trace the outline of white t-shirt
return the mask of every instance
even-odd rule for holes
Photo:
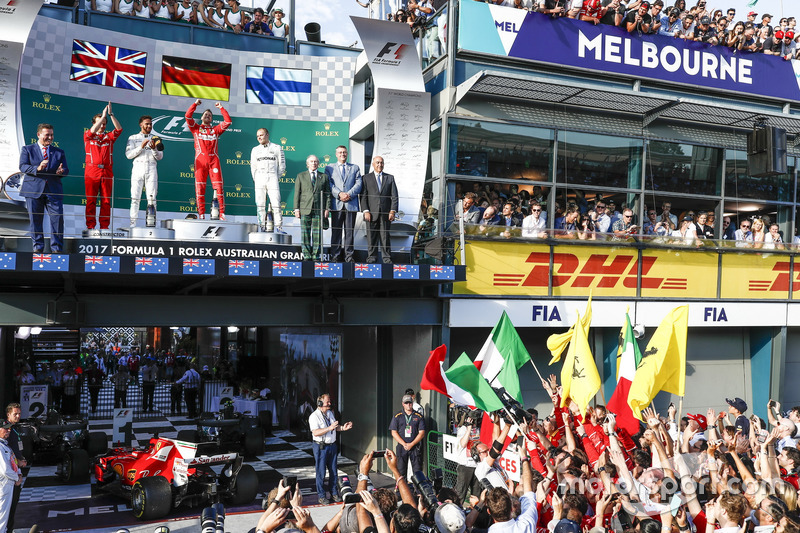
[[[475,475],[479,480],[486,478],[493,487],[498,488],[504,488],[508,491],[508,477],[505,471],[496,466],[489,466],[486,460],[485,460],[476,466]]]
[[[313,412],[309,418],[309,426],[312,431],[325,428],[331,425],[335,420],[333,412],[329,410],[324,414],[319,408]],[[313,441],[318,443],[331,444],[336,441],[336,431],[332,430],[320,436],[314,436]]]
[[[462,438],[467,434],[472,432],[472,426],[468,426],[464,425],[459,428],[456,436],[457,440],[456,449],[456,453],[458,460],[458,464],[469,467],[474,468],[478,465],[476,463],[472,458],[470,454],[470,446],[471,442],[468,438],[467,446],[463,447],[460,444]]]

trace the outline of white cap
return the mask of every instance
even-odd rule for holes
[[[445,503],[436,510],[434,518],[437,528],[440,533],[463,533],[465,530],[465,515],[462,509],[453,503]]]

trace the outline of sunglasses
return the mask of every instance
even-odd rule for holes
[[[543,210],[539,209],[532,209],[532,212],[540,212]]]
[[[745,229],[749,229],[751,225],[743,224],[740,226]]]
[[[606,206],[598,206],[600,205],[596,206],[596,209],[606,209]]]

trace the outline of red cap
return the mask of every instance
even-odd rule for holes
[[[749,17],[753,16],[754,17],[758,15],[758,13],[754,11],[750,11],[747,16]]]
[[[708,427],[706,417],[701,414],[687,414],[688,418],[697,422],[700,427],[701,431],[705,431]]]
[[[778,30],[775,32],[775,36],[778,40],[782,40],[784,37],[784,32],[780,30]]]
[[[794,39],[795,35],[793,31],[786,31],[784,35],[786,37],[784,38]]]

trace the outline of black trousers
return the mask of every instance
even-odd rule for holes
[[[187,416],[190,418],[195,418],[197,415],[197,404],[198,390],[195,388],[188,388],[184,390],[184,397],[187,409]]]
[[[354,246],[354,228],[356,216],[356,211],[339,210],[341,211],[331,211],[331,260],[339,263],[342,259],[342,248],[344,248],[344,260],[347,262],[353,262]]]
[[[153,411],[153,403],[155,387],[155,382],[151,381],[142,383],[143,399],[143,411]]]
[[[102,386],[94,385],[89,385],[88,388],[90,396],[90,404],[92,413],[96,412],[100,390],[101,390]]]
[[[14,519],[17,506],[21,495],[22,485],[15,485],[13,491],[11,507],[10,507],[7,524],[6,533],[13,533],[14,525]]]
[[[406,451],[399,443],[396,447],[396,452],[398,469],[402,477],[407,477],[407,467],[409,459],[412,465],[412,473],[418,471],[422,471],[422,457],[420,444],[418,444],[410,450]]]
[[[378,250],[380,250],[382,263],[386,264],[391,263],[391,245],[390,241],[389,230],[391,223],[388,218],[388,214],[381,214],[371,213],[372,219],[367,225],[368,251],[367,263],[373,263],[377,262],[377,258]]]
[[[114,396],[114,404],[115,408],[127,408],[127,390],[115,389]]]
[[[480,482],[474,474],[475,468],[462,465],[458,465],[457,470],[457,477],[454,488],[455,492],[457,492],[462,502],[465,501],[468,490],[474,495],[479,497],[482,489]]]

